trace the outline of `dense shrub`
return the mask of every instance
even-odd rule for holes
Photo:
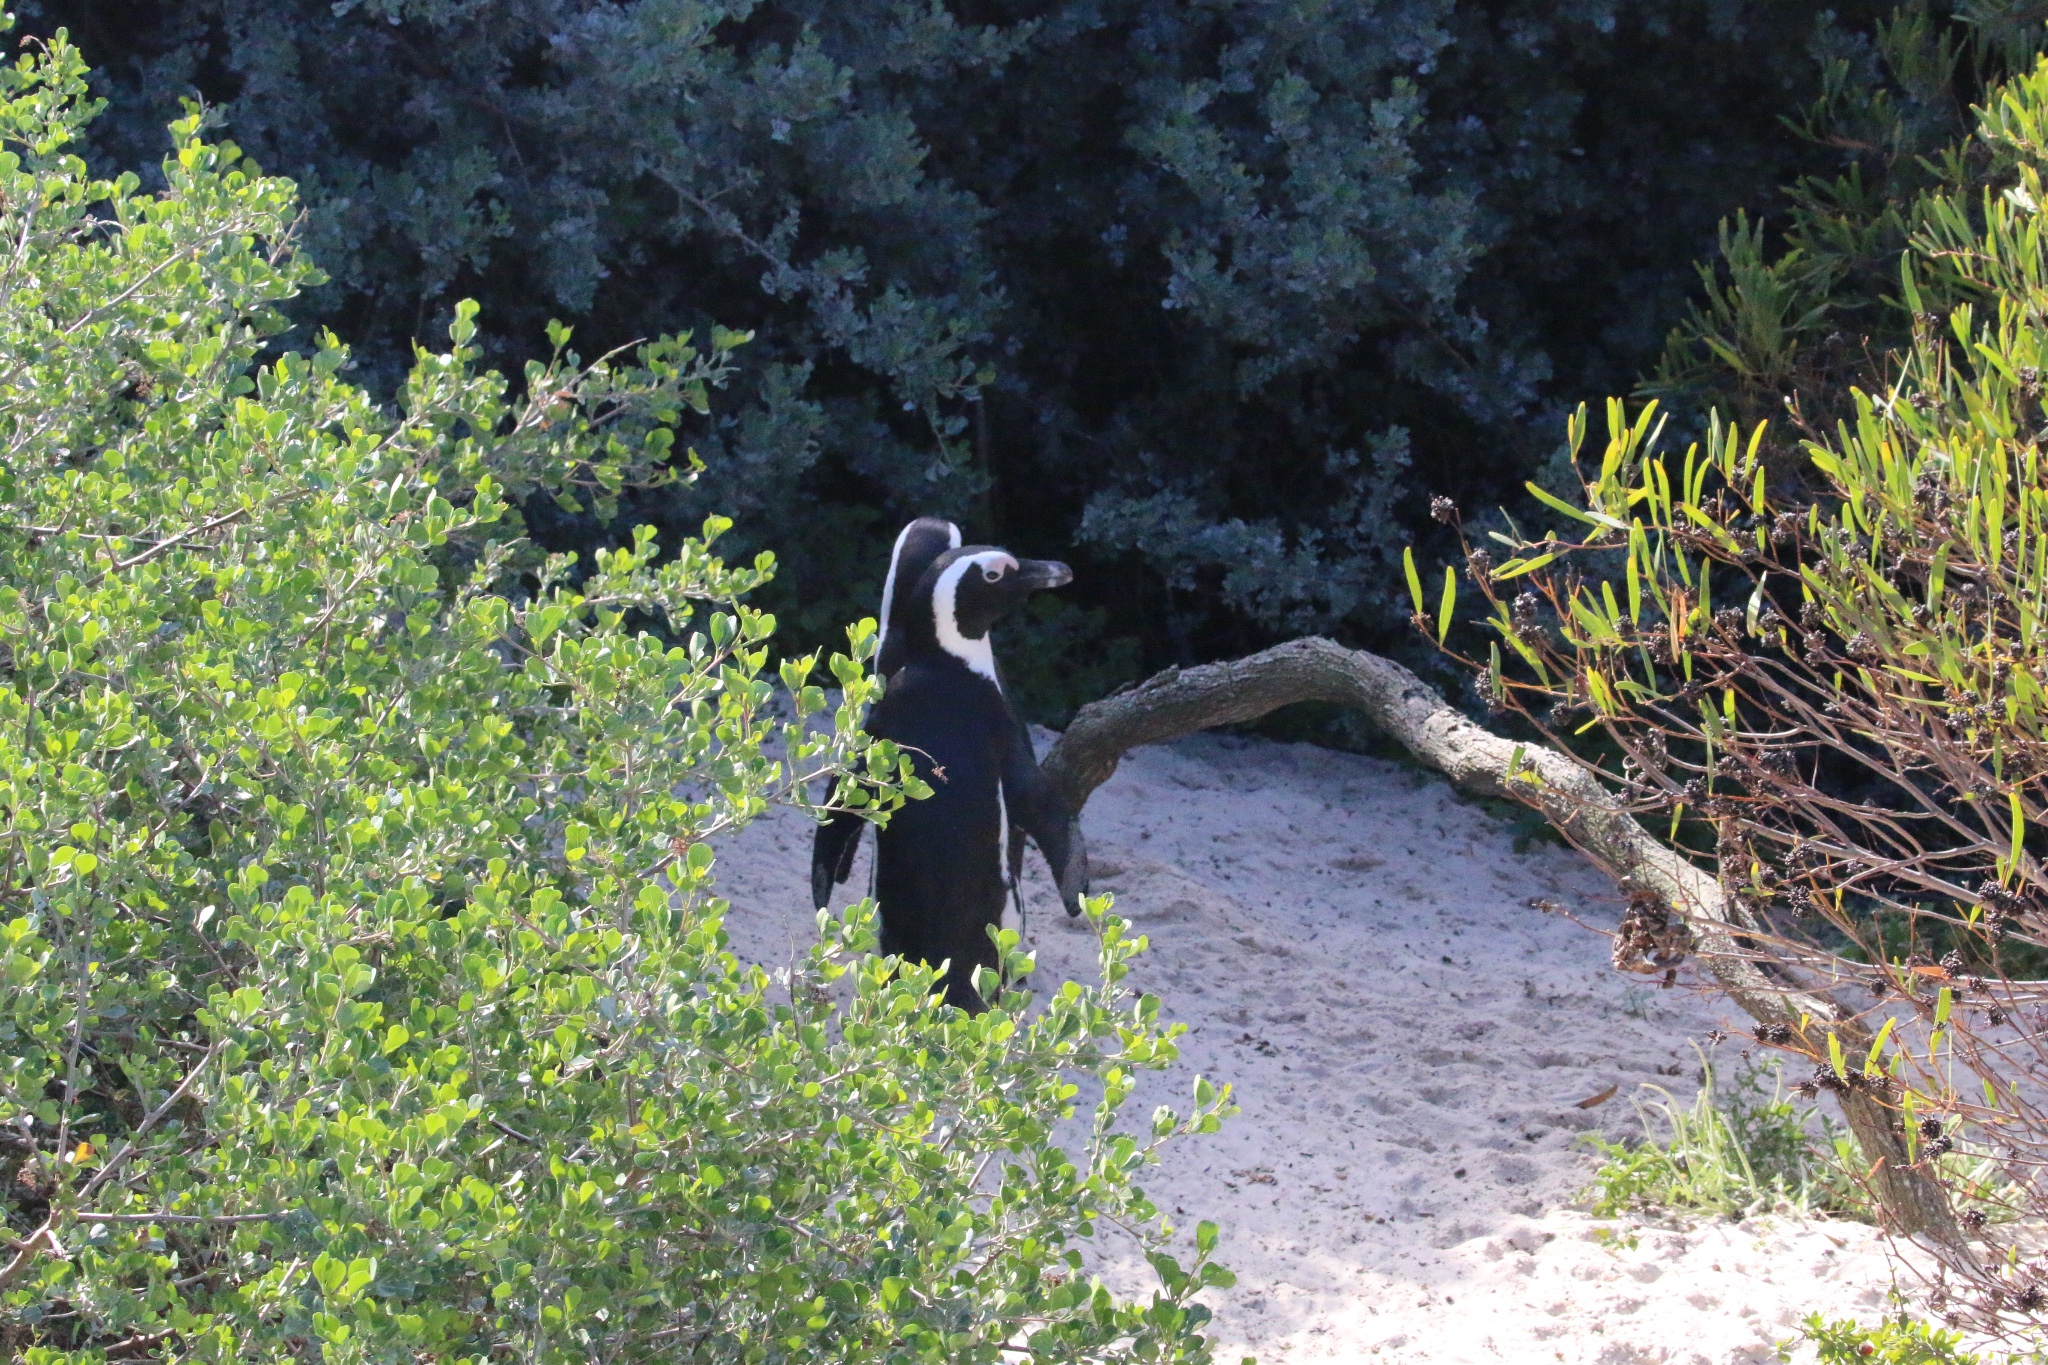
[[[1547,533],[1504,537],[1504,554],[1473,544],[1467,570],[1490,606],[1494,644],[1474,665],[1481,690],[1565,745],[1591,730],[1613,746],[1589,761],[1659,830],[1693,827],[1746,947],[1768,956],[1784,988],[1830,991],[1867,1015],[1853,1056],[1833,1026],[1813,1016],[1758,1027],[1757,1038],[1810,1064],[1804,1092],[1854,1093],[1891,1114],[1913,1167],[1955,1184],[1963,1234],[2001,1240],[1993,1212],[2035,1218],[2047,1211],[2048,1120],[2030,1083],[2045,1062],[2040,995],[2048,945],[2048,636],[2048,476],[2040,452],[2048,342],[2048,253],[2041,222],[2048,195],[2048,60],[1992,93],[1975,129],[1985,157],[2006,169],[2006,189],[1930,194],[1896,270],[1912,345],[1848,392],[1853,418],[1804,448],[1812,483],[1771,479],[1763,429],[1722,427],[1680,456],[1661,447],[1656,412],[1609,405],[1609,442],[1582,478],[1582,507],[1551,498]],[[2048,1318],[2048,1269],[2002,1244],[1987,1253],[1912,1258],[1937,1284],[1931,1303],[1955,1321],[2011,1330],[2035,1345]],[[1943,1159],[1967,1145],[1992,1158],[1992,1169],[1951,1167]]]
[[[883,783],[904,769],[854,728],[869,686],[855,660],[830,660],[845,703],[831,714],[810,656],[770,666],[772,619],[741,601],[773,565],[729,566],[712,552],[724,522],[661,546],[645,531],[570,587],[567,562],[524,545],[510,500],[564,491],[600,506],[669,460],[676,424],[704,411],[741,338],[718,330],[584,363],[560,328],[517,399],[475,363],[473,307],[453,308],[451,351],[418,354],[392,410],[343,379],[350,357],[335,338],[258,363],[295,291],[318,277],[293,247],[294,192],[180,122],[160,195],[86,177],[73,151],[86,119],[83,61],[62,43],[0,75],[0,636],[0,1354],[23,1360],[997,1361],[1008,1349],[1073,1360],[1205,1359],[1196,1290],[1228,1278],[1207,1260],[1184,1272],[1133,1178],[1170,1135],[1214,1126],[1224,1099],[1204,1084],[1190,1113],[1118,1126],[1133,1072],[1173,1057],[1173,1031],[1120,985],[1133,945],[1100,912],[1102,986],[1063,985],[1028,1019],[1015,991],[978,1019],[928,1007],[933,974],[858,955],[875,939],[865,913],[822,923],[821,945],[775,980],[728,954],[712,885],[719,839],[775,802],[806,804],[805,783],[859,765]],[[1104,1221],[1129,1229],[1161,1280],[1149,1302],[1121,1303],[1083,1277],[1078,1246]],[[1083,1084],[1103,1097],[1070,1158],[1052,1139]]]
[[[1397,552],[1431,491],[1483,503],[1511,498],[1556,448],[1554,416],[1587,393],[1626,390],[1652,364],[1724,213],[1773,209],[1774,186],[1840,167],[1840,146],[1796,139],[1779,122],[1826,93],[1876,81],[1867,30],[1891,1],[1276,0],[1192,5],[1151,0],[976,0],[945,6],[876,0],[146,0],[34,0],[35,24],[71,23],[111,104],[97,150],[110,166],[153,166],[177,98],[202,92],[251,156],[306,187],[309,242],[334,279],[295,310],[360,340],[373,391],[397,383],[413,336],[443,323],[458,296],[484,300],[486,356],[516,363],[555,314],[605,346],[718,318],[760,332],[721,416],[697,442],[712,466],[701,482],[628,502],[668,542],[717,509],[747,546],[773,541],[784,569],[766,597],[798,640],[816,644],[873,601],[886,542],[906,514],[943,511],[982,536],[1079,560],[1078,602],[1020,626],[1019,683],[1058,709],[1165,655],[1182,662],[1302,629],[1380,636],[1398,608]],[[597,542],[590,519],[534,522],[557,547]],[[1035,677],[1021,667],[1054,648],[1065,657]]]

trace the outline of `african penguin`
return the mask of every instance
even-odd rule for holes
[[[999,965],[989,929],[1001,923],[1004,902],[1003,843],[1008,821],[1026,830],[1046,857],[1070,914],[1077,912],[1087,884],[1086,853],[1079,829],[1055,788],[1039,768],[1027,733],[1003,690],[989,638],[989,627],[1035,592],[1070,582],[1072,572],[1057,562],[1022,560],[997,547],[973,546],[947,550],[917,579],[890,645],[902,649],[901,661],[866,723],[869,733],[901,745],[934,795],[899,808],[878,835],[876,892],[882,918],[881,951],[930,963],[949,961],[945,999],[970,1011],[983,1006],[971,983],[975,967]],[[848,814],[821,828],[814,856],[814,891],[828,892],[839,840],[857,838],[859,818]]]

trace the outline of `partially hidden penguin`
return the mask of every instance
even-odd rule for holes
[[[875,890],[882,922],[881,952],[927,963],[951,963],[945,980],[946,1002],[973,1011],[984,1006],[972,983],[977,966],[998,967],[998,952],[989,930],[1001,924],[1005,898],[1004,851],[1012,821],[1029,835],[1047,860],[1069,914],[1078,914],[1088,881],[1085,842],[1063,799],[1039,767],[1027,731],[1011,705],[996,667],[988,630],[1033,593],[1070,582],[1071,570],[1058,562],[1022,560],[997,547],[948,548],[934,559],[892,611],[884,645],[895,667],[867,721],[867,731],[902,747],[934,794],[899,808],[879,833]],[[813,859],[814,904],[825,906],[833,883],[845,880],[863,821],[852,812],[840,812],[818,830]]]

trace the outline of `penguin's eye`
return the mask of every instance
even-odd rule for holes
[[[985,581],[992,583],[998,582],[1002,576],[1001,569],[986,568],[982,571]]]

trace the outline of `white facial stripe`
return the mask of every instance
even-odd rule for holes
[[[958,627],[956,605],[958,586],[967,573],[996,569],[1016,570],[1018,561],[1004,551],[991,550],[957,560],[944,570],[935,586],[933,601],[935,632],[941,648],[965,662],[970,669],[999,687],[991,645],[986,633],[975,639],[964,638]]]
[[[882,594],[877,643],[877,658],[886,642],[892,611],[893,599],[905,542],[916,525],[915,521],[906,524],[895,540]],[[947,523],[949,531],[949,548],[958,549],[962,542],[961,532],[957,524]]]

